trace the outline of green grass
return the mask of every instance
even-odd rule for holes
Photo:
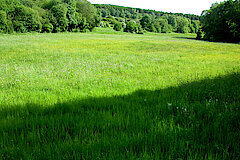
[[[240,48],[239,44],[215,43],[194,40],[195,34],[161,34],[147,33],[143,35],[115,32],[110,29],[97,28],[93,33],[26,34],[8,35],[0,35],[0,159],[240,159],[240,129]]]

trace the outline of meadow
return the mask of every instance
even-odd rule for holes
[[[132,159],[240,159],[240,44],[218,43],[195,40],[196,34],[166,34],[146,33],[142,35],[118,32],[107,29],[96,28],[93,33],[73,33],[43,34],[34,33],[6,35],[8,34],[0,34],[0,159]]]

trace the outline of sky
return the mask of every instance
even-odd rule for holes
[[[201,15],[202,11],[205,10],[209,9],[211,7],[212,3],[218,2],[222,2],[225,0],[87,0],[89,1],[93,4],[109,4],[123,6],[136,8],[149,9],[159,11],[176,13],[193,14],[197,15]]]

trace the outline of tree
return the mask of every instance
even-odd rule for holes
[[[171,15],[169,16],[168,17],[168,24],[170,24],[175,32],[176,28],[177,30],[177,23],[176,16]]]
[[[12,12],[8,14],[13,17],[12,19],[14,30],[17,32],[25,32],[34,31],[38,31],[40,32],[42,28],[41,20],[39,16],[37,11],[32,9],[28,7],[26,7],[22,5],[18,6],[16,6]]]
[[[202,15],[202,21],[201,19],[202,28],[205,34],[204,39],[211,41],[233,42],[239,42],[240,40],[240,1],[238,0],[229,0],[219,4],[215,3],[209,10],[203,12]]]
[[[178,16],[177,19],[177,32],[180,33],[189,33],[190,29],[189,28],[189,22],[187,18]]]
[[[88,28],[91,32],[95,26],[96,27],[99,24],[101,19],[100,18],[95,7],[92,5],[91,4],[91,3],[86,0],[80,0],[82,1],[77,1],[76,8],[77,12],[81,14],[86,20],[87,26],[87,30]]]
[[[140,23],[143,29],[148,30],[149,30],[149,29],[151,25],[151,20],[150,16],[146,14],[145,17],[144,15],[140,21]]]
[[[164,33],[170,33],[172,29],[171,30],[171,25],[169,25],[167,19],[160,18],[158,21],[159,21],[161,28],[161,32]]]
[[[67,5],[65,4],[56,4],[58,5],[54,5],[51,9],[51,12],[53,16],[52,19],[52,23],[54,27],[55,31],[54,29],[55,32],[61,31],[65,31],[67,29],[68,23],[69,22],[67,18],[67,10],[68,12]]]

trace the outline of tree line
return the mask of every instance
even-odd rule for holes
[[[75,31],[82,31],[91,30],[98,25],[100,21],[100,17],[97,13],[97,9],[86,0],[1,0],[0,11],[0,32],[8,33],[17,32],[33,32],[31,31],[40,32],[52,32]]]
[[[97,9],[99,14],[102,18],[102,22],[101,22],[100,26],[104,27],[113,26],[114,29],[118,31],[121,30],[128,32],[135,33],[143,33],[143,29],[150,32],[167,33],[173,32],[184,33],[194,33],[198,32],[200,16],[190,14],[172,13],[161,12],[152,10],[148,10],[136,8],[124,7],[112,5],[104,5],[96,4],[95,6]]]
[[[136,33],[143,33],[144,30],[151,32],[167,33],[172,32],[187,33],[189,32],[194,33],[198,31],[199,20],[199,16],[193,15],[186,15],[179,13],[174,14],[170,13],[159,12],[151,10],[138,9],[109,5],[92,5],[86,0],[2,0],[0,7],[0,32],[5,33],[22,32],[20,33],[31,32],[61,32],[68,31],[79,32],[92,31],[96,27],[107,27],[111,26],[118,31],[122,30],[127,32]]]
[[[201,16],[191,14],[173,13],[162,12],[151,10],[110,5],[102,5],[98,4],[92,5],[86,0],[1,0],[0,9],[0,33],[8,33],[19,32],[23,33],[28,32],[46,32],[50,33],[63,32],[67,31],[72,32],[84,32],[91,31],[96,27],[111,27],[115,30],[142,34],[146,31],[150,32],[167,33],[175,32],[180,33],[197,33],[197,39],[202,39],[210,41],[235,42],[240,42],[240,0],[229,0],[219,3],[214,3],[210,9],[203,11]]]

